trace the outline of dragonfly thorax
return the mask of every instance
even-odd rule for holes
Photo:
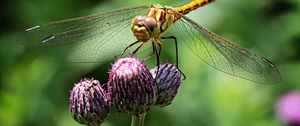
[[[158,22],[152,17],[148,16],[136,16],[132,21],[132,30],[134,34],[139,41],[145,42],[149,40],[150,38],[154,38],[158,37],[160,33],[159,26]]]

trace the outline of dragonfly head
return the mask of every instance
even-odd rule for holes
[[[137,38],[140,41],[145,42],[152,38],[158,37],[160,31],[158,21],[156,21],[153,17],[147,16],[137,16],[132,20],[131,27],[134,34]]]

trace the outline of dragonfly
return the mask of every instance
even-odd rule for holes
[[[176,64],[178,64],[178,56],[177,37],[183,38],[180,42],[184,42],[195,55],[210,66],[218,70],[228,74],[246,79],[254,82],[268,84],[280,83],[281,79],[281,75],[275,65],[268,59],[258,55],[251,51],[222,37],[189,18],[185,15],[198,8],[214,1],[215,0],[193,0],[180,6],[173,7],[171,6],[163,6],[159,4],[154,4],[150,6],[141,6],[118,9],[86,16],[51,22],[47,24],[37,25],[29,28],[22,32],[18,38],[18,42],[24,45],[29,46],[56,47],[61,47],[61,51],[66,51],[72,62],[106,62],[116,55],[123,54],[129,48],[135,45],[140,44],[133,53],[136,53],[148,43],[152,40],[153,49],[156,55],[161,52],[154,48],[157,44],[161,48],[164,39],[170,39],[174,40],[176,48]],[[163,36],[169,29],[178,32],[178,36]]]

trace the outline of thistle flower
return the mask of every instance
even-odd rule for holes
[[[151,74],[144,64],[135,57],[133,56],[129,56],[131,57],[117,59],[113,65],[109,73],[108,92],[111,98],[112,102],[115,106],[118,111],[132,115],[138,115],[146,112],[150,110],[151,106],[154,102],[155,93],[154,86],[154,80],[151,75]]]
[[[174,65],[170,64],[161,64],[159,68],[159,72],[157,72],[157,67],[155,67],[152,69],[150,71],[154,79],[156,76],[156,83],[158,87],[157,92],[157,99],[155,103],[155,105],[162,107],[169,105],[177,94],[177,91],[180,85],[180,81],[181,75],[180,71]]]
[[[91,79],[84,79],[74,86],[71,92],[70,97],[70,109],[72,116],[78,123],[92,126],[95,125],[100,125],[105,119],[108,116],[109,112],[109,99],[103,88],[101,86],[99,82],[99,81]]]
[[[289,92],[280,97],[277,103],[277,112],[280,118],[286,123],[290,126],[300,126],[300,92],[295,92],[295,91],[293,92]]]

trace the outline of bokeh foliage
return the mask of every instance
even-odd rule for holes
[[[180,43],[180,67],[187,77],[182,83],[181,87],[172,105],[165,108],[154,107],[147,115],[145,125],[150,126],[160,125],[177,126],[277,126],[283,125],[276,115],[275,106],[277,98],[283,93],[290,90],[296,90],[300,88],[300,43],[300,0],[255,0],[251,1],[245,0],[217,0],[215,2],[192,12],[188,16],[215,32],[248,48],[272,60],[278,66],[283,78],[281,85],[266,85],[258,84],[222,73],[208,66],[189,51],[185,44]],[[103,83],[107,83],[107,72],[111,63],[101,64],[73,64],[58,62],[55,58],[58,54],[49,53],[39,49],[28,48],[17,44],[16,37],[19,32],[32,25],[55,20],[87,15],[108,9],[157,3],[174,6],[182,4],[189,0],[117,0],[113,1],[95,0],[2,0],[0,4],[0,61],[0,126],[70,126],[79,125],[71,118],[68,106],[69,102],[69,91],[74,84],[84,77],[93,77]],[[113,111],[103,126],[130,125],[130,117],[123,114],[117,114]],[[165,42],[163,52],[162,61],[174,62],[175,55],[173,45]],[[150,60],[149,66],[153,65]],[[175,35],[180,33],[171,33]]]

